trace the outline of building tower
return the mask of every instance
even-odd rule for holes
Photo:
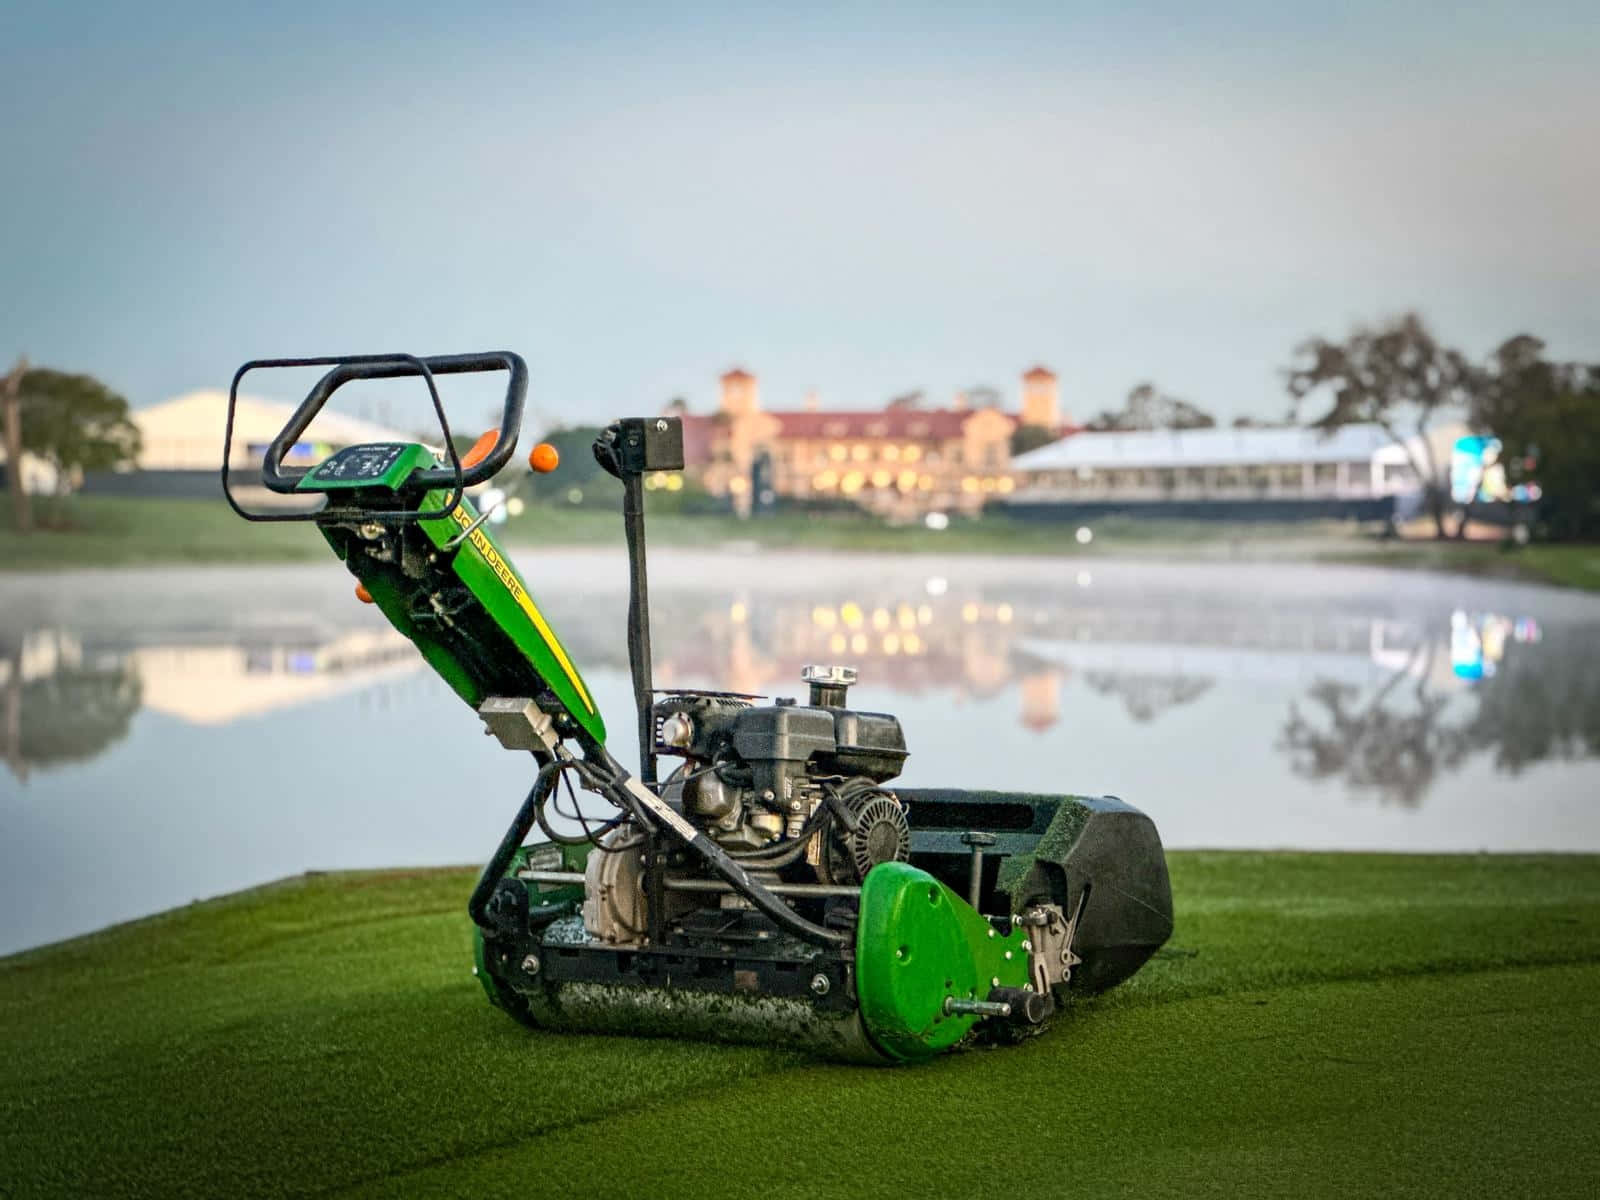
[[[1053,430],[1059,428],[1062,422],[1059,409],[1059,393],[1057,375],[1040,364],[1025,372],[1022,377],[1022,397],[1020,417],[1022,424],[1042,427]]]
[[[721,376],[721,411],[734,416],[746,416],[759,410],[758,382],[755,376],[739,368],[734,368]]]

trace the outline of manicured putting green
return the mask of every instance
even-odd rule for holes
[[[1599,1167],[1600,858],[1172,854],[1178,929],[1171,947],[1128,986],[1069,1013],[1046,1035],[1014,1048],[949,1056],[924,1066],[889,1070],[820,1065],[783,1050],[529,1033],[488,1007],[469,975],[468,870],[307,877],[0,961],[0,1021],[7,1059],[0,1073],[0,1194],[202,1196],[321,1193],[720,1196],[1217,1194],[1588,1194]]]

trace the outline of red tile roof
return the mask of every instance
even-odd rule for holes
[[[740,368],[735,367],[719,377],[724,382],[732,380],[749,380],[755,378],[752,374]]]
[[[712,440],[721,418],[717,415],[704,415],[684,414],[681,418],[683,438],[684,461],[687,466],[703,466],[710,461]]]
[[[1041,365],[1037,365],[1023,374],[1023,379],[1028,380],[1037,380],[1041,379],[1054,380],[1058,377],[1054,372]]]
[[[954,410],[886,409],[882,410],[782,411],[765,413],[777,422],[779,439],[860,439],[883,438],[906,440],[930,439],[947,440],[961,438],[966,421],[980,410]],[[725,414],[686,414],[682,416],[685,462],[689,465],[703,465],[710,461],[712,444],[717,432],[729,420]],[[1000,413],[1015,425],[1018,419],[1015,415]]]
[[[974,410],[951,410],[886,409],[873,411],[848,410],[775,412],[771,414],[779,423],[779,436],[786,438],[926,438],[951,439],[961,437],[965,422],[974,415]]]

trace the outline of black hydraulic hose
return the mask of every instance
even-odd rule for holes
[[[643,829],[662,828],[695,852],[715,874],[723,879],[782,929],[812,944],[835,948],[846,946],[848,939],[844,933],[815,924],[802,917],[751,875],[740,862],[733,859],[703,832],[696,829],[641,783],[631,778],[601,745],[591,750],[591,765],[599,765],[612,775],[607,791],[618,805],[633,813]],[[640,789],[642,796],[635,793],[629,783]]]
[[[730,857],[742,864],[747,864],[759,869],[777,869],[790,864],[803,854],[809,841],[822,827],[827,812],[821,806],[794,837],[778,843],[776,848],[768,847],[746,852],[729,852]]]
[[[560,760],[551,760],[542,766],[527,796],[502,839],[494,855],[485,867],[469,900],[468,911],[475,924],[482,928],[489,928],[485,915],[488,902],[514,855],[524,842],[537,817],[544,800],[544,791],[562,768]]]

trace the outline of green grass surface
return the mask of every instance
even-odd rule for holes
[[[1188,853],[1171,855],[1178,922],[1172,946],[1124,988],[1068,1011],[1047,1034],[1018,1047],[953,1055],[917,1069],[869,1069],[820,1064],[779,1049],[537,1034],[489,1008],[468,973],[467,870],[318,876],[223,899],[0,962],[0,1019],[7,1061],[0,1075],[0,1193],[23,1195],[229,1196],[263,1194],[722,1196],[1171,1195],[1588,1194],[1599,1170],[1600,860],[1590,857],[1433,857]]]
[[[1316,555],[1321,560],[1413,569],[1444,570],[1475,575],[1522,580],[1588,590],[1600,590],[1600,545],[1534,544],[1511,548],[1497,543],[1399,541],[1384,543],[1376,542],[1358,549],[1333,549]]]
[[[955,520],[947,531],[932,531],[920,525],[894,527],[861,513],[781,514],[748,522],[717,515],[686,516],[666,511],[651,514],[651,545],[711,548],[742,543],[777,549],[859,552],[1030,554],[1192,560],[1320,561],[1452,571],[1600,590],[1600,546],[1536,546],[1508,549],[1496,544],[1418,541],[1377,541],[1347,522],[1233,523],[1108,517],[1092,522],[1095,538],[1087,548],[1074,542],[1075,526],[991,517]],[[105,498],[88,496],[41,502],[41,517],[51,526],[24,537],[12,529],[8,502],[0,497],[0,570],[98,566],[304,561],[326,557],[326,547],[308,525],[245,523],[220,501]],[[542,545],[622,547],[623,535],[619,513],[608,508],[535,505],[496,532],[512,548]]]
[[[14,531],[9,500],[0,498],[0,570],[100,566],[279,562],[328,557],[327,545],[310,526],[295,524],[247,524],[220,500],[182,499],[126,499],[90,496],[35,500],[34,509],[40,527],[25,535]]]

